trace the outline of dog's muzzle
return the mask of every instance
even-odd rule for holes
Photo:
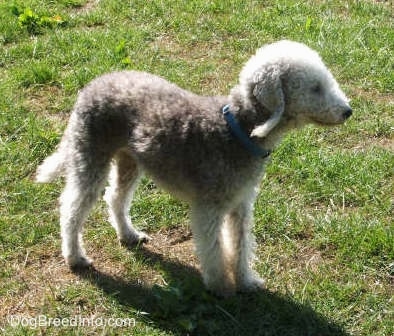
[[[351,108],[349,107],[343,114],[343,116],[344,120],[348,119],[352,114],[353,112]]]

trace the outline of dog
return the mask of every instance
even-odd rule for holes
[[[191,227],[204,282],[207,288],[220,296],[227,296],[239,291],[251,291],[264,287],[264,282],[252,268],[256,243],[252,231],[254,202],[257,195],[258,187],[271,153],[286,133],[310,123],[327,126],[343,124],[352,114],[349,101],[317,53],[304,44],[285,40],[263,46],[245,65],[240,73],[239,82],[227,96],[199,96],[181,88],[155,75],[134,71],[113,72],[97,78],[81,90],[61,141],[56,151],[39,166],[36,176],[37,182],[49,182],[59,176],[65,176],[66,184],[60,199],[60,220],[63,256],[70,267],[88,267],[93,262],[86,256],[82,242],[83,223],[108,180],[104,197],[109,209],[109,219],[121,243],[130,246],[149,241],[149,236],[133,227],[129,214],[129,206],[139,179],[144,173],[157,184],[190,204]]]

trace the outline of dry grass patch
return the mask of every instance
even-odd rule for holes
[[[361,100],[365,100],[372,101],[376,103],[390,105],[394,105],[394,95],[391,93],[384,93],[380,92],[376,89],[369,89],[367,90],[360,87],[353,86],[350,90],[349,94],[350,96]]]
[[[13,315],[36,316],[50,312],[63,303],[69,305],[69,309],[73,310],[72,314],[80,314],[82,309],[96,314],[106,312],[105,303],[102,308],[94,300],[84,301],[84,294],[95,281],[91,278],[98,277],[100,282],[104,277],[113,280],[112,289],[116,291],[116,281],[119,280],[119,288],[132,283],[139,284],[143,290],[149,288],[156,284],[161,285],[167,284],[161,271],[151,265],[157,263],[171,263],[175,269],[184,266],[196,268],[198,263],[192,249],[191,232],[182,227],[159,231],[151,235],[152,239],[150,243],[131,251],[124,250],[119,253],[126,254],[136,254],[144,256],[145,262],[140,263],[135,274],[130,279],[127,270],[129,265],[104,252],[102,244],[93,246],[87,242],[88,255],[93,258],[95,267],[89,270],[80,272],[72,272],[65,264],[60,252],[60,247],[49,244],[44,250],[40,245],[22,251],[15,257],[7,262],[15,286],[0,298],[0,322],[4,325],[7,321],[7,317]],[[82,294],[71,296],[64,293],[73,288]]]
[[[180,227],[159,230],[158,232],[151,235],[152,240],[146,245],[146,249],[156,254],[161,255],[165,258],[176,260],[180,263],[198,268],[198,261],[195,255],[194,250],[191,231],[184,227],[180,226]]]
[[[86,0],[85,2],[79,5],[75,5],[74,8],[74,12],[78,14],[84,14],[89,12],[93,10],[98,7],[100,0]]]
[[[63,89],[55,85],[53,86],[38,86],[29,88],[26,94],[27,97],[24,103],[25,107],[36,115],[41,116],[50,121],[56,128],[57,132],[61,132],[68,119],[70,114],[69,111],[65,111],[62,109],[64,102],[66,98]]]

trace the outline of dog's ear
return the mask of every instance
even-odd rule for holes
[[[268,120],[263,124],[256,126],[251,133],[251,136],[260,137],[266,137],[279,122],[284,111],[284,105],[285,105],[282,85],[278,69],[269,69],[271,70],[260,74],[255,79],[256,83],[253,90],[253,94],[259,103],[269,110],[271,114]]]

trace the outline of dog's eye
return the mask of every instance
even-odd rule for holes
[[[312,92],[316,94],[320,94],[322,90],[321,85],[319,84],[317,84],[312,87]]]

